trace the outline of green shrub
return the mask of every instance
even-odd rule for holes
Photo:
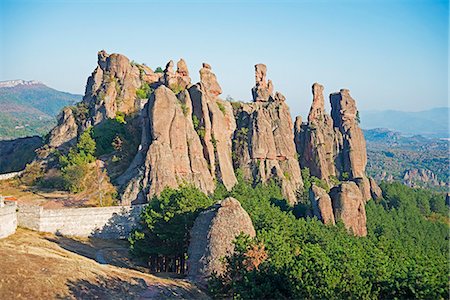
[[[136,96],[140,99],[148,99],[150,96],[154,91],[149,85],[148,83],[144,82],[143,82],[140,88],[136,90]]]
[[[162,68],[161,67],[157,67],[154,72],[157,73],[163,73],[164,72]]]
[[[217,105],[220,110],[224,115],[226,114],[226,110],[224,106],[221,102],[217,101],[216,100]]]
[[[135,256],[149,261],[153,270],[157,270],[158,266],[154,262],[161,256],[165,257],[166,264],[165,267],[168,267],[168,261],[180,263],[183,267],[177,271],[184,273],[185,268],[184,263],[186,258],[190,235],[190,230],[193,225],[195,219],[201,210],[213,204],[213,201],[198,189],[191,186],[182,186],[177,190],[168,188],[164,189],[159,197],[153,197],[141,215],[141,229],[136,229],[129,238],[131,253]]]

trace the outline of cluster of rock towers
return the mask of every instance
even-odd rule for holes
[[[206,193],[212,193],[219,182],[230,191],[237,182],[236,171],[241,170],[247,180],[257,183],[273,179],[279,182],[284,195],[290,204],[296,204],[304,190],[300,168],[309,168],[311,174],[325,181],[331,188],[330,193],[314,185],[310,191],[314,213],[326,223],[334,224],[338,218],[357,235],[366,235],[364,204],[368,199],[381,196],[375,181],[366,177],[365,170],[367,160],[364,136],[358,125],[356,104],[347,89],[330,95],[331,115],[326,114],[324,107],[323,87],[317,83],[313,85],[313,101],[307,122],[303,122],[299,116],[293,124],[288,106],[283,95],[274,91],[272,81],[266,79],[267,67],[261,63],[255,66],[255,85],[252,90],[253,102],[247,103],[226,101],[220,98],[222,90],[210,65],[204,63],[200,71],[200,82],[192,84],[185,61],[181,59],[176,65],[176,71],[171,60],[162,72],[155,72],[145,65],[136,64],[121,54],[108,54],[102,50],[98,54],[98,65],[87,81],[85,96],[77,109],[65,107],[56,127],[51,131],[47,148],[67,149],[84,130],[118,114],[134,115],[140,120],[142,136],[140,145],[134,160],[115,183],[120,187],[122,204],[145,203],[152,196],[159,193],[166,187],[176,187],[183,183],[190,183]],[[140,99],[136,92],[144,86],[149,86],[152,91],[147,99]]]

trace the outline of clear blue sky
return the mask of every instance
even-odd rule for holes
[[[0,80],[20,79],[39,80],[56,89],[83,94],[86,80],[96,65],[96,54],[98,50],[121,53],[138,62],[144,62],[151,67],[164,66],[169,59],[178,60],[181,56],[186,60],[194,82],[198,81],[198,71],[203,61],[210,63],[222,86],[224,98],[228,95],[240,100],[249,100],[254,83],[253,64],[262,62],[268,65],[268,78],[273,80],[275,88],[287,97],[293,115],[307,111],[311,101],[311,84],[316,81],[324,84],[326,95],[345,87],[350,89],[361,110],[398,109],[412,111],[448,105],[448,39],[449,1],[355,1],[112,1],[14,1],[0,0]]]

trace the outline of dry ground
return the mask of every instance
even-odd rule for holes
[[[29,187],[20,183],[20,180],[16,179],[9,180],[0,180],[0,195],[7,196],[13,196],[21,203],[32,205],[37,205],[49,208],[80,207],[86,207],[99,206],[99,204],[94,201],[89,197],[83,194],[71,194],[65,191],[56,191],[40,189],[33,187]]]
[[[76,239],[35,232],[19,228],[15,234],[5,239],[0,240],[0,299],[168,299],[204,299],[208,298],[203,292],[185,280],[160,278],[146,273],[144,268],[136,266],[129,260],[126,242],[101,240],[97,239]]]

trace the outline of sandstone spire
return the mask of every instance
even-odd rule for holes
[[[272,97],[273,89],[272,81],[270,80],[266,81],[266,78],[267,68],[265,64],[256,64],[255,67],[255,87],[253,87],[252,92],[254,102],[259,101],[264,102],[269,101],[269,98]]]

